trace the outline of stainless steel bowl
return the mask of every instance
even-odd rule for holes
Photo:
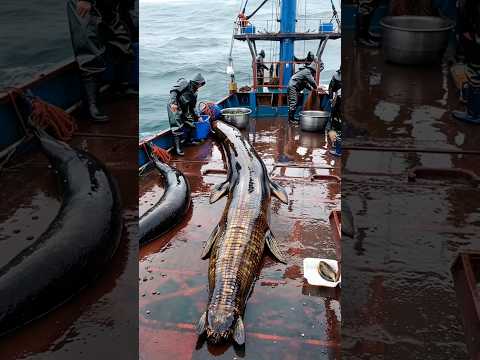
[[[227,108],[222,110],[221,112],[225,121],[230,124],[240,129],[245,129],[249,124],[250,115],[252,110],[248,108],[234,107],[236,108]]]
[[[324,111],[302,111],[300,114],[300,126],[303,131],[308,131],[312,132],[323,131],[330,117],[330,112]]]
[[[448,44],[449,31],[454,27],[453,22],[445,18],[426,16],[388,16],[383,18],[380,22],[383,32],[383,48],[385,59],[391,62],[401,64],[429,64],[440,60]]]

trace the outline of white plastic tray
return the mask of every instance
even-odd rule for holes
[[[326,280],[322,278],[318,271],[318,266],[321,260],[330,265],[335,271],[338,271],[338,261],[330,259],[310,258],[306,258],[303,260],[304,276],[310,285],[329,287],[333,288],[337,286],[337,285],[341,283],[341,274],[337,282],[331,282]]]

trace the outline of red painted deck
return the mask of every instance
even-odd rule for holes
[[[340,183],[334,178],[310,179],[315,174],[340,176],[340,161],[327,154],[324,135],[301,132],[298,127],[288,127],[284,119],[260,119],[247,136],[272,173],[272,177],[286,188],[289,198],[289,205],[285,205],[273,198],[271,227],[287,257],[288,265],[279,264],[266,257],[262,271],[247,305],[245,320],[247,340],[244,352],[231,346],[215,347],[197,343],[194,325],[207,305],[207,274],[208,260],[200,260],[200,254],[204,243],[219,220],[225,205],[225,199],[210,206],[208,199],[210,189],[226,176],[208,170],[225,168],[218,146],[210,140],[199,146],[186,148],[186,156],[172,163],[189,178],[192,189],[193,206],[185,220],[171,232],[142,248],[140,254],[140,358],[144,360],[163,358],[174,360],[215,358],[222,359],[242,358],[249,359],[339,359],[341,309],[340,304],[340,289],[322,289],[308,285],[303,277],[303,257],[337,258],[334,232],[329,219],[331,211],[340,207]],[[140,183],[140,213],[162,193],[160,177],[154,171],[145,174]]]

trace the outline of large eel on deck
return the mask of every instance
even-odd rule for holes
[[[179,171],[161,162],[154,155],[151,158],[156,168],[162,175],[165,181],[165,191],[163,195],[156,204],[142,215],[139,220],[139,238],[140,244],[144,244],[163,234],[177,224],[183,219],[189,208],[191,202],[190,191],[190,186],[186,177]]]
[[[288,198],[284,189],[269,179],[267,169],[255,150],[242,135],[239,130],[218,120],[212,124],[214,133],[224,149],[228,165],[228,177],[226,181],[216,186],[211,195],[210,200],[211,204],[227,194],[228,199],[223,215],[204,247],[202,258],[210,257],[209,268],[209,297],[207,310],[201,317],[197,325],[197,332],[200,336],[205,333],[209,342],[218,343],[228,340],[231,336],[239,346],[245,343],[245,331],[242,319],[247,301],[261,267],[265,246],[270,250],[270,254],[278,261],[285,263],[284,258],[269,227],[271,195],[288,204]]]
[[[57,174],[63,193],[63,200],[58,214],[48,228],[33,244],[26,248],[0,269],[0,334],[6,333],[31,321],[59,306],[94,280],[104,268],[115,252],[120,241],[122,226],[121,210],[117,187],[107,171],[101,163],[89,154],[73,149],[65,143],[57,141],[42,130],[35,130],[41,146]]]

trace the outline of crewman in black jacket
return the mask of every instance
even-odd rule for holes
[[[291,122],[298,122],[299,120],[295,117],[299,104],[300,106],[300,95],[302,91],[306,90],[314,90],[318,88],[315,78],[317,63],[313,62],[307,66],[303,66],[293,75],[288,84],[288,104],[289,108],[288,113],[288,120]],[[323,65],[324,64],[320,63],[320,71],[324,70],[323,69]]]
[[[189,81],[183,78],[179,79],[170,91],[170,98],[167,109],[171,130],[174,137],[175,150],[178,155],[183,156],[184,154],[181,147],[181,137],[184,125],[188,126],[189,130],[187,133],[189,140],[192,144],[192,133],[195,128],[194,122],[198,120],[198,116],[195,112],[198,91],[206,82],[203,76],[199,73],[191,80]]]
[[[264,63],[265,55],[265,51],[261,50],[256,59],[256,67],[257,83],[259,86],[263,86],[264,82],[264,70],[269,70],[269,69]]]

